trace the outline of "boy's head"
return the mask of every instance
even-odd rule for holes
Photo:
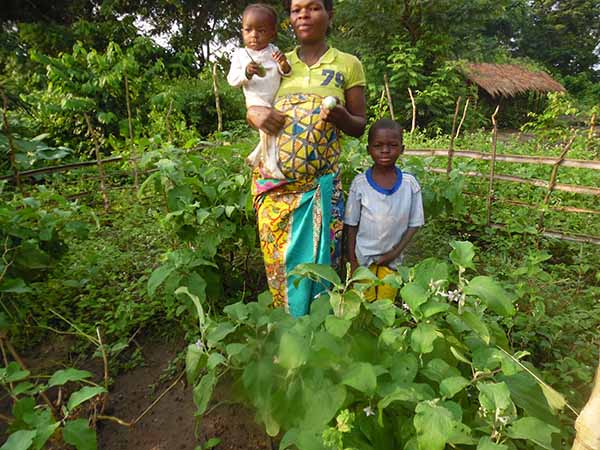
[[[394,166],[398,158],[404,152],[403,137],[403,130],[398,122],[388,119],[380,119],[371,126],[368,133],[368,151],[374,161],[375,165],[383,167],[390,166]]]
[[[242,35],[245,46],[253,50],[261,50],[266,47],[275,37],[277,33],[277,14],[273,7],[269,5],[261,3],[247,5],[243,13],[242,20]]]

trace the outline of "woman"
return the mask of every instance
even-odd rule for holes
[[[278,137],[279,155],[279,167],[286,179],[269,178],[268,174],[259,169],[254,173],[253,192],[262,250],[270,289],[276,306],[286,307],[293,316],[301,316],[310,312],[310,303],[322,289],[322,285],[305,279],[298,283],[288,274],[300,263],[338,264],[341,253],[340,242],[344,209],[338,164],[340,153],[339,131],[358,138],[363,134],[366,123],[364,87],[365,83],[364,71],[357,58],[328,46],[326,38],[333,14],[332,0],[292,0],[286,2],[292,26],[299,45],[286,55],[292,68],[291,75],[283,78],[273,108],[251,107],[248,111],[248,120],[256,128]],[[329,109],[320,106],[325,96],[335,96],[339,105]]]

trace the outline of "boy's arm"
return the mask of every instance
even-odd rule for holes
[[[383,266],[387,266],[396,259],[397,259],[407,246],[420,227],[408,227],[406,231],[403,235],[399,243],[395,245],[392,249],[381,256],[377,262],[377,265]]]
[[[347,238],[346,243],[347,243],[346,254],[347,260],[351,266],[351,273],[353,273],[359,265],[356,256],[356,238],[357,234],[358,226],[354,226],[345,224],[344,227],[345,228],[344,232]]]
[[[233,87],[239,87],[243,85],[249,81],[246,75],[246,68],[241,60],[239,52],[236,51],[233,55],[231,61],[231,66],[227,78],[228,83]]]

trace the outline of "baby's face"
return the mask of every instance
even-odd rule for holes
[[[242,35],[245,46],[253,50],[261,50],[268,46],[268,45],[275,36],[275,25],[273,22],[273,18],[266,12],[259,9],[250,9],[244,16],[242,20]]]

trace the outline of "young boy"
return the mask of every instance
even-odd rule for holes
[[[368,134],[368,151],[375,164],[365,172],[356,176],[352,183],[346,207],[345,220],[348,246],[347,256],[353,271],[360,265],[366,266],[381,279],[394,270],[402,261],[402,253],[416,232],[424,223],[424,217],[420,185],[413,175],[402,172],[396,165],[397,158],[404,152],[402,128],[397,122],[387,119],[380,119],[372,125]],[[367,299],[371,301],[385,298],[394,299],[397,290],[385,285],[367,291]]]
[[[232,55],[231,66],[227,79],[230,85],[234,87],[242,87],[246,101],[246,106],[264,106],[271,107],[280,83],[281,76],[288,76],[291,72],[291,67],[284,54],[271,43],[277,32],[277,15],[274,9],[269,5],[258,3],[246,6],[242,19],[242,35],[245,47],[236,49]],[[278,157],[275,137],[260,131],[260,143],[247,159],[250,166],[258,167],[264,177],[281,179],[285,179],[278,166]]]

